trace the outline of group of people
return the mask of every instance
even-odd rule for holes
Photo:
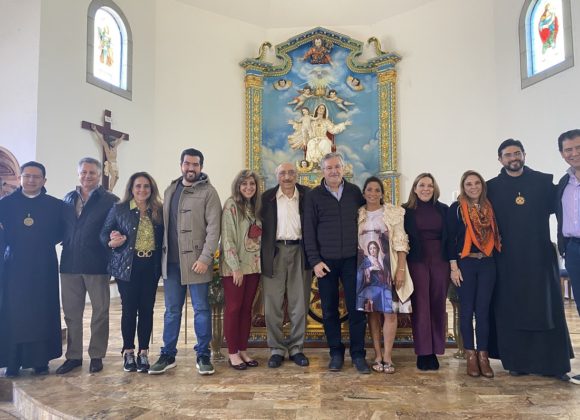
[[[580,384],[580,377],[568,377],[573,356],[560,290],[557,256],[550,240],[548,218],[555,211],[558,218],[558,244],[575,291],[580,295],[580,171],[580,129],[561,134],[557,145],[570,168],[556,187],[551,176],[526,167],[523,143],[509,138],[498,147],[498,159],[503,167],[500,175],[486,182],[478,172],[466,171],[461,178],[459,199],[449,207],[439,201],[439,189],[433,174],[423,173],[415,178],[407,201],[401,206],[383,202],[384,184],[378,177],[367,178],[362,189],[343,178],[344,162],[339,153],[328,153],[321,158],[322,181],[313,189],[298,184],[295,165],[285,162],[276,167],[277,186],[259,194],[260,176],[251,170],[241,170],[233,180],[231,194],[223,206],[204,169],[204,154],[193,148],[181,152],[181,176],[167,187],[162,202],[156,183],[145,171],[130,176],[122,201],[99,185],[101,166],[97,159],[85,158],[78,163],[79,185],[61,201],[46,194],[44,165],[29,161],[21,167],[21,188],[0,201],[0,243],[3,253],[0,289],[0,365],[8,376],[17,376],[21,368],[33,368],[36,374],[48,374],[48,361],[62,356],[56,243],[62,242],[60,273],[64,316],[67,327],[66,360],[55,372],[62,375],[83,365],[82,321],[87,291],[93,308],[89,349],[90,372],[102,371],[109,337],[109,279],[115,277],[122,303],[123,370],[160,374],[176,366],[177,345],[185,296],[189,289],[194,313],[196,367],[201,376],[214,374],[209,347],[212,335],[211,310],[207,299],[215,251],[219,247],[219,266],[225,297],[224,327],[229,367],[242,371],[260,364],[247,352],[253,305],[258,286],[262,282],[270,368],[279,368],[287,358],[299,366],[310,365],[303,348],[313,272],[316,277],[324,330],[330,352],[329,371],[341,371],[345,360],[340,311],[340,283],[348,316],[349,352],[356,371],[395,373],[392,350],[397,328],[397,313],[412,313],[413,341],[419,370],[439,370],[438,356],[444,353],[446,341],[446,297],[450,281],[456,286],[460,303],[460,326],[466,352],[468,376],[494,377],[488,358],[499,358],[511,375],[540,374]],[[158,278],[163,277],[165,308],[162,351],[155,364],[149,364],[149,346]],[[370,366],[366,359],[365,338],[368,319],[375,354]],[[287,335],[284,329],[286,311],[291,325]]]

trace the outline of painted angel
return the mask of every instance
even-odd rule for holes
[[[295,105],[293,109],[295,111],[302,107],[302,106],[306,100],[314,96],[312,92],[312,88],[311,87],[307,85],[302,90],[298,89],[297,90],[300,95],[296,97],[291,101],[286,104],[291,105]]]
[[[350,111],[349,110],[346,106],[351,106],[355,104],[351,102],[349,102],[337,96],[337,94],[336,90],[332,89],[328,92],[328,95],[324,98],[327,100],[334,103],[337,107],[346,112]]]

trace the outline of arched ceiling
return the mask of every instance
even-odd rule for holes
[[[192,0],[178,0],[184,3],[221,15],[236,19],[265,28],[279,28],[331,26],[372,25],[393,16],[403,13],[435,0],[362,0],[356,1],[348,0]]]

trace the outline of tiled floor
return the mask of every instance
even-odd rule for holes
[[[442,368],[435,372],[420,372],[415,367],[415,357],[411,349],[396,349],[394,357],[398,372],[393,375],[378,374],[360,375],[348,364],[341,373],[329,373],[326,368],[328,362],[327,351],[323,349],[306,349],[312,366],[302,369],[287,361],[279,370],[265,367],[269,354],[265,348],[250,351],[262,363],[260,367],[241,372],[234,371],[223,362],[216,362],[216,375],[204,378],[196,373],[192,347],[194,338],[190,327],[187,344],[182,330],[177,368],[158,376],[123,372],[119,351],[121,343],[119,329],[120,309],[119,300],[114,298],[111,312],[111,342],[104,371],[98,374],[88,374],[88,359],[82,369],[60,377],[53,374],[38,378],[25,374],[15,381],[15,404],[25,410],[25,418],[54,418],[65,414],[74,418],[134,418],[145,419],[193,417],[198,418],[349,419],[414,418],[518,418],[526,419],[580,418],[580,387],[541,377],[510,377],[495,360],[491,363],[496,372],[496,379],[470,378],[464,374],[464,361],[453,358],[453,348],[440,358]],[[567,300],[565,306],[575,352],[580,355],[580,320],[573,304]],[[159,293],[156,308],[152,360],[157,356],[162,328],[163,298]],[[573,360],[573,370],[580,374],[580,361]],[[50,366],[52,372],[63,360],[54,360]]]

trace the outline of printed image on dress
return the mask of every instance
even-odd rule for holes
[[[392,290],[393,284],[390,264],[388,234],[386,230],[382,232],[379,230],[363,230],[359,237],[359,252],[357,276],[357,310],[368,312],[374,312],[393,313],[393,294]]]

